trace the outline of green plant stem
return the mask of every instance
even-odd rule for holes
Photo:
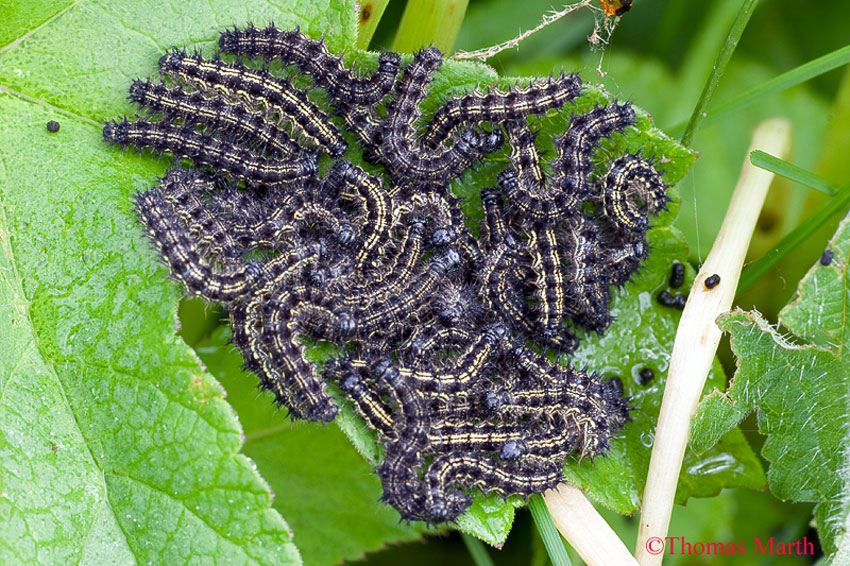
[[[483,543],[477,538],[467,533],[461,532],[461,536],[473,561],[476,566],[494,566],[492,559]]]
[[[839,186],[808,171],[800,167],[771,155],[760,150],[755,150],[750,155],[750,160],[753,165],[766,170],[800,184],[814,189],[828,195],[834,195],[840,190]]]
[[[362,50],[367,50],[369,46],[383,14],[390,0],[360,0],[359,25],[356,47]]]
[[[467,8],[468,0],[408,0],[407,4],[393,42],[392,50],[400,52],[412,52],[426,46],[433,45],[445,54],[451,53]]]
[[[553,521],[544,501],[541,496],[533,494],[529,500],[529,507],[538,531],[540,534],[553,566],[571,566],[571,562],[562,538]]]
[[[818,230],[831,218],[837,213],[850,205],[850,184],[838,190],[837,194],[784,238],[769,252],[757,260],[748,265],[742,274],[738,290],[740,292],[750,287],[761,277],[776,265],[793,250]]]
[[[706,115],[705,111],[733,54],[755,8],[759,0],[745,0],[735,20],[724,44],[717,56],[713,70],[707,82],[681,139],[682,145],[689,146],[696,132]]]

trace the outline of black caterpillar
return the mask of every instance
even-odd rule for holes
[[[651,160],[630,153],[609,161],[606,171],[595,173],[593,157],[601,141],[636,125],[635,113],[629,104],[598,105],[585,114],[573,113],[568,129],[554,141],[557,155],[546,163],[540,154],[528,118],[559,110],[581,95],[582,81],[573,74],[506,90],[479,91],[448,99],[423,128],[420,106],[443,57],[434,47],[421,50],[404,66],[396,53],[382,53],[376,71],[362,76],[348,68],[320,42],[294,30],[246,28],[225,32],[218,41],[222,52],[292,65],[328,95],[327,113],[284,76],[179,50],[168,51],[158,64],[168,83],[134,81],[129,98],[149,111],[147,119],[106,123],[104,137],[115,144],[147,147],[192,161],[196,169],[175,168],[152,189],[136,196],[136,211],[164,262],[190,293],[225,305],[244,364],[293,416],[327,423],[339,412],[326,384],[334,383],[385,445],[386,456],[376,470],[384,486],[383,498],[409,520],[452,521],[470,505],[472,489],[526,497],[559,484],[565,458],[602,455],[629,415],[620,381],[552,363],[526,346],[526,339],[562,353],[575,350],[577,327],[603,332],[610,323],[610,287],[625,284],[649,252],[646,236],[650,217],[666,206],[666,187]],[[511,152],[497,185],[482,192],[484,215],[478,239],[472,235],[449,184],[489,154],[501,151],[506,139]],[[347,347],[321,369],[308,362],[301,336]],[[369,161],[382,166],[390,182],[340,157],[348,150],[342,129],[354,134]],[[329,171],[319,175],[319,154],[334,158]]]

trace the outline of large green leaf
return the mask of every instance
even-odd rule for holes
[[[357,26],[354,0],[287,0],[277,4],[255,0],[240,1],[226,0],[213,3],[158,0],[67,3],[67,7],[38,25],[18,30],[10,27],[30,13],[39,14],[44,10],[38,0],[17,2],[10,11],[13,17],[0,22],[0,37],[17,33],[12,41],[0,49],[0,84],[35,102],[41,102],[99,123],[120,113],[134,110],[126,101],[126,93],[133,78],[156,75],[156,63],[166,49],[176,45],[194,48],[211,48],[217,40],[218,33],[227,27],[252,21],[262,24],[271,21],[284,28],[293,28],[298,24],[304,32],[317,36],[325,33],[328,47],[336,53],[355,44]]]
[[[734,311],[719,320],[721,328],[731,333],[733,349],[738,359],[738,371],[728,393],[716,392],[703,400],[693,424],[693,445],[699,449],[710,446],[757,407],[759,431],[768,437],[761,452],[771,464],[768,474],[769,487],[776,496],[785,500],[816,502],[815,520],[827,556],[843,547],[843,554],[850,549],[845,532],[848,519],[848,434],[850,423],[847,398],[850,385],[850,357],[845,349],[848,336],[848,262],[850,258],[850,220],[849,216],[843,221],[828,248],[835,255],[831,263],[818,262],[800,283],[797,296],[780,314],[780,322],[793,336],[784,336],[757,312]]]
[[[306,566],[333,564],[361,557],[365,551],[376,550],[390,543],[413,540],[420,537],[420,532],[403,524],[397,511],[378,502],[382,490],[378,478],[337,426],[308,423],[292,423],[284,411],[276,410],[272,393],[258,393],[256,378],[241,371],[242,356],[226,342],[231,332],[222,326],[208,339],[198,344],[195,350],[228,392],[228,400],[236,411],[243,426],[246,438],[243,452],[255,462],[274,492],[287,495],[274,499],[274,507],[286,517],[296,534],[299,549]]]
[[[52,563],[183,563],[192,555],[215,563],[300,564],[287,524],[272,510],[269,490],[240,452],[241,428],[223,399],[223,390],[202,369],[194,355],[174,335],[177,288],[168,283],[131,218],[132,175],[115,168],[116,158],[103,150],[98,127],[8,93],[0,96],[0,133],[0,184],[2,197],[3,297],[0,427],[1,497],[0,562],[9,564]],[[155,171],[136,159],[118,159],[145,180]],[[50,135],[44,125],[52,117],[61,119],[62,131]]]
[[[289,527],[271,506],[272,494],[249,461],[239,453],[243,433],[217,382],[204,372],[195,355],[175,336],[177,292],[133,221],[130,196],[163,170],[166,163],[124,155],[101,142],[101,121],[127,108],[124,97],[129,76],[150,74],[163,47],[150,37],[176,44],[224,25],[209,5],[193,6],[181,3],[70,3],[54,12],[36,2],[16,4],[0,23],[0,36],[8,41],[0,51],[0,296],[0,390],[0,564],[155,563],[301,564]],[[217,4],[236,21],[274,17],[292,26],[299,21],[309,29],[320,28],[264,2]],[[298,13],[319,9],[338,31],[337,48],[354,40],[351,4],[322,5],[303,2]],[[50,118],[61,122],[60,132],[50,135],[44,126]]]

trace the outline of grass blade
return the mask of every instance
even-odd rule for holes
[[[787,89],[807,81],[813,78],[844,65],[850,63],[850,44],[844,47],[804,64],[752,88],[729,100],[720,104],[712,110],[710,122],[724,114],[729,113],[754,103],[765,97]]]
[[[837,193],[840,187],[798,166],[759,150],[750,153],[750,160],[753,165],[766,170],[800,184],[817,190],[828,195],[833,195]]]
[[[537,495],[533,495],[529,500],[529,508],[531,512],[538,531],[540,534],[553,566],[571,566],[571,562],[562,538],[553,521],[541,496]]]
[[[726,101],[719,104],[710,111],[704,118],[704,125],[713,123],[730,113],[737,111],[758,101],[770,95],[778,93],[803,83],[811,79],[850,63],[850,44],[821,57],[799,66],[772,79],[763,82]],[[672,133],[677,132],[683,128],[684,124],[680,123],[668,129]]]
[[[408,0],[393,42],[392,50],[403,53],[416,51],[423,47],[433,45],[445,54],[451,53],[467,8],[468,0]]]
[[[356,47],[363,50],[367,50],[385,10],[390,0],[361,0],[360,5],[358,35]]]
[[[681,140],[683,145],[689,146],[695,134],[705,117],[705,111],[733,54],[757,4],[759,0],[744,0],[744,1],[724,44],[717,56],[713,70],[696,105]]]
[[[850,184],[838,190],[834,197],[822,205],[820,209],[804,221],[784,238],[769,252],[757,260],[748,265],[742,274],[738,288],[739,293],[747,289],[797,247],[819,229],[835,214],[847,208],[850,203]]]
[[[477,538],[461,531],[461,536],[473,561],[476,566],[494,566],[494,563],[483,543]]]

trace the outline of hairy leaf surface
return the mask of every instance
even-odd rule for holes
[[[816,503],[815,520],[826,555],[850,556],[845,526],[848,520],[847,496],[850,478],[847,447],[850,428],[850,357],[846,350],[848,334],[848,262],[850,258],[850,218],[845,218],[826,250],[835,254],[828,266],[819,261],[799,284],[797,295],[780,313],[780,325],[792,335],[785,335],[756,312],[733,311],[719,319],[720,327],[731,334],[733,348],[738,360],[738,371],[728,391],[714,393],[702,401],[693,423],[693,446],[700,450],[713,445],[719,437],[735,426],[753,410],[757,410],[759,431],[768,437],[761,452],[771,464],[767,475],[769,488],[780,499]]]

